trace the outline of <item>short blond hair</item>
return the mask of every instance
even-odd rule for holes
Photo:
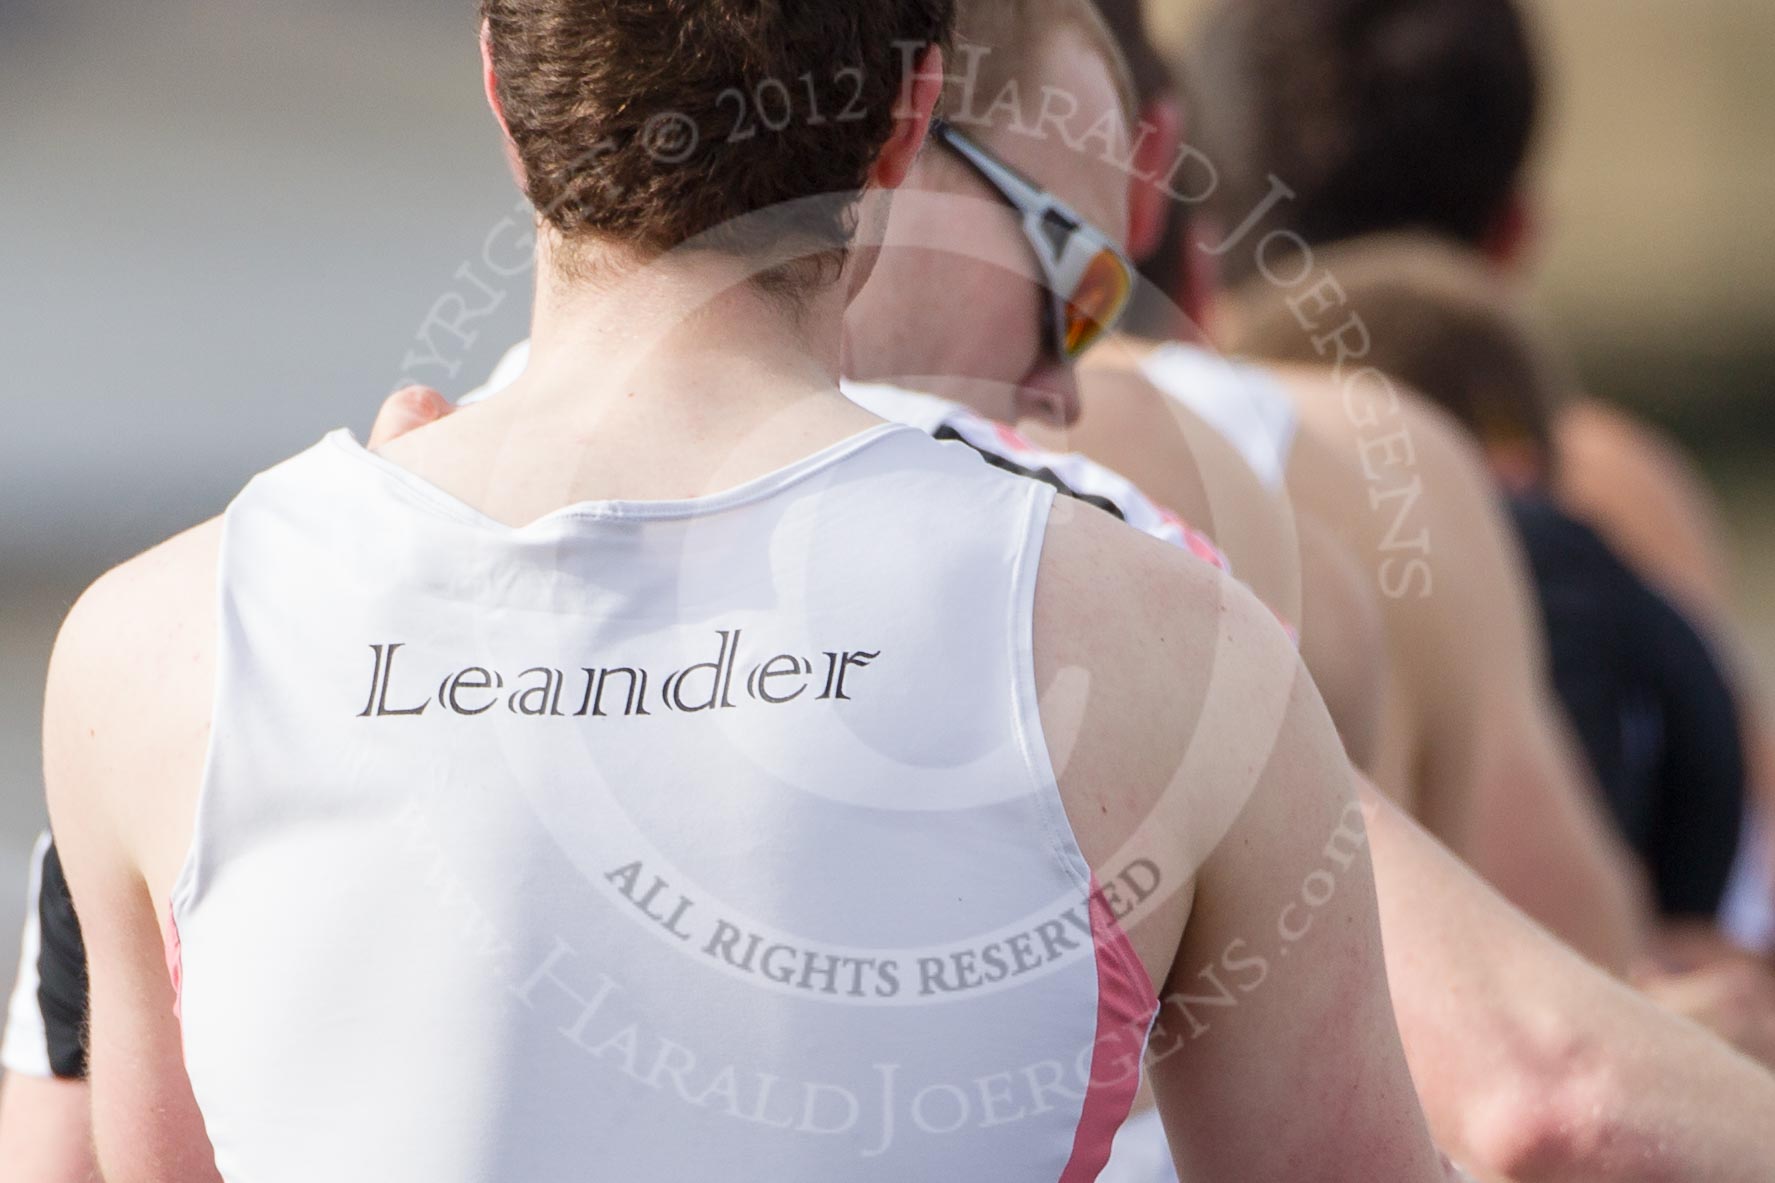
[[[1425,233],[1403,233],[1364,237],[1313,252],[1316,265],[1342,292],[1346,314],[1359,318],[1368,349],[1353,363],[1376,368],[1433,400],[1487,445],[1533,444],[1552,466],[1557,461],[1553,421],[1572,384],[1564,362],[1548,345],[1539,327],[1518,311],[1499,278],[1476,252],[1456,242]],[[1315,364],[1325,362],[1323,331],[1304,330],[1293,305],[1299,290],[1279,287],[1259,277],[1237,288],[1226,302],[1229,349],[1271,362]]]

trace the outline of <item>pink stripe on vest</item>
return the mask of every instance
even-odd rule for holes
[[[1129,1115],[1139,1090],[1141,1061],[1158,1001],[1145,969],[1093,877],[1090,899],[1090,915],[1098,978],[1098,1012],[1090,1078],[1072,1153],[1058,1183],[1094,1183],[1109,1160],[1113,1139]]]
[[[165,955],[169,977],[174,993],[174,1001],[173,1012],[175,1017],[182,1018],[182,946],[177,921],[170,904],[167,915],[168,927],[165,939]]]

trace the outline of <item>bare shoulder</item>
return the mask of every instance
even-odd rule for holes
[[[1594,398],[1585,398],[1574,401],[1562,411],[1557,424],[1561,449],[1584,462],[1610,466],[1619,475],[1648,474],[1672,482],[1694,493],[1705,488],[1684,450],[1663,431],[1644,420]]]
[[[194,799],[207,740],[215,663],[216,589],[222,525],[218,518],[186,532],[117,567],[96,581],[77,601],[59,632],[49,672],[44,721],[45,773],[59,833],[64,820],[76,827],[89,818],[124,836],[146,870],[159,863],[169,815],[190,822],[165,799],[187,785]]]
[[[1730,566],[1716,498],[1689,457],[1674,440],[1644,421],[1590,398],[1573,403],[1556,424],[1561,455],[1560,492],[1575,512],[1593,522],[1643,573],[1692,604],[1714,614],[1726,609],[1730,596]]]
[[[1343,533],[1367,533],[1372,544],[1397,563],[1418,550],[1423,578],[1402,581],[1396,594],[1382,578],[1382,595],[1398,601],[1433,600],[1442,582],[1466,583],[1489,570],[1520,568],[1520,558],[1511,540],[1497,487],[1477,441],[1450,415],[1408,387],[1390,380],[1342,379],[1328,368],[1282,367],[1275,370],[1294,399],[1306,429],[1301,452],[1315,460],[1320,470],[1335,469],[1332,480],[1313,480],[1309,493],[1316,506],[1330,506],[1332,515],[1350,514],[1356,521],[1327,521]],[[1352,486],[1340,494],[1327,487],[1333,484]]]
[[[1222,791],[1243,800],[1241,784],[1264,762],[1300,676],[1299,656],[1274,614],[1240,583],[1180,549],[1149,538],[1087,506],[1057,502],[1049,528],[1036,595],[1036,666],[1044,729],[1083,851],[1094,866],[1156,820],[1217,812],[1208,796]],[[1175,853],[1197,867],[1211,851],[1183,845]],[[1214,826],[1189,826],[1196,836],[1214,833]]]
[[[1273,371],[1291,396],[1302,419],[1320,438],[1344,444],[1347,458],[1363,473],[1401,471],[1416,467],[1428,479],[1477,495],[1490,486],[1481,449],[1457,420],[1427,398],[1403,384],[1367,370],[1344,377],[1328,367],[1278,366]],[[1444,464],[1454,466],[1450,473],[1441,471]]]
[[[66,618],[56,644],[54,663],[73,673],[101,662],[113,683],[151,666],[160,674],[170,673],[163,660],[179,654],[192,661],[191,644],[200,634],[206,648],[216,609],[214,596],[223,522],[219,517],[185,532],[106,572],[81,595]]]
[[[1082,656],[1094,645],[1110,645],[1127,632],[1155,632],[1166,646],[1201,643],[1211,636],[1214,616],[1226,606],[1228,583],[1214,567],[1180,548],[1165,545],[1088,506],[1068,500],[1056,500],[1047,531],[1037,595],[1038,622],[1046,625],[1042,639],[1062,651]],[[1102,611],[1113,604],[1113,614]]]

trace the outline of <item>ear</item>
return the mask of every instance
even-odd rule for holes
[[[1547,482],[1549,466],[1545,455],[1540,448],[1528,443],[1513,443],[1493,442],[1486,445],[1486,453],[1492,472],[1506,491],[1515,496],[1524,496],[1544,488]]]
[[[493,62],[490,27],[488,23],[483,21],[480,34],[480,47],[483,70],[483,83],[485,97],[504,135],[509,139],[509,130],[505,121],[502,102],[499,93],[498,79]]]
[[[1508,273],[1517,273],[1527,269],[1532,262],[1539,242],[1539,221],[1532,202],[1524,190],[1518,189],[1511,194],[1498,214],[1480,247],[1482,253],[1493,266]]]
[[[1151,101],[1142,112],[1132,155],[1129,197],[1129,255],[1137,262],[1150,257],[1163,243],[1172,211],[1169,204],[1174,200],[1162,187],[1174,167],[1182,141],[1184,120],[1181,104],[1175,98],[1163,97]]]
[[[508,167],[515,182],[521,190],[526,189],[526,180],[523,167],[505,119],[498,81],[492,58],[490,25],[484,21],[481,30],[480,46],[483,69],[483,82],[485,97],[499,125],[504,143]]]
[[[894,117],[894,128],[871,170],[870,183],[885,189],[895,189],[901,186],[910,172],[926,139],[933,116],[945,84],[943,55],[941,49],[934,45],[926,48],[906,77]]]
[[[1216,336],[1210,321],[1214,317],[1221,280],[1218,257],[1207,245],[1212,241],[1218,241],[1225,236],[1210,237],[1210,229],[1200,218],[1192,217],[1187,219],[1179,248],[1184,256],[1180,264],[1181,290],[1173,294],[1186,318],[1205,337],[1211,340]]]

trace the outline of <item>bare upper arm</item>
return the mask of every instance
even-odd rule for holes
[[[1446,701],[1436,723],[1446,731],[1472,729],[1466,714],[1476,710],[1483,721],[1471,802],[1462,809],[1465,830],[1456,832],[1457,850],[1509,897],[1581,951],[1614,972],[1625,972],[1639,955],[1644,904],[1638,872],[1611,821],[1551,684],[1544,627],[1524,552],[1475,446],[1448,419],[1424,414],[1423,444],[1435,515],[1455,541],[1442,628],[1467,642],[1462,659],[1481,672],[1478,705]]]
[[[1312,408],[1316,439],[1327,447],[1349,449],[1370,491],[1345,500],[1347,517],[1378,503],[1354,528],[1378,554],[1409,537],[1421,554],[1423,577],[1395,596],[1382,589],[1397,691],[1412,700],[1415,757],[1407,767],[1413,811],[1421,822],[1517,904],[1589,955],[1614,969],[1624,969],[1637,949],[1640,901],[1629,862],[1601,807],[1589,773],[1572,745],[1549,679],[1543,631],[1524,555],[1476,447],[1446,415],[1405,391],[1385,427],[1348,419],[1331,379],[1311,372],[1290,372],[1301,405]]]
[[[1309,685],[1302,679],[1292,702],[1291,725],[1268,758],[1262,778],[1226,840],[1201,875],[1196,913],[1167,987],[1150,1070],[1183,1179],[1440,1178],[1427,1127],[1405,1062],[1385,972],[1372,869],[1348,767],[1336,759]]]
[[[1412,434],[1416,479],[1423,481],[1423,518],[1431,583],[1426,596],[1402,598],[1397,604],[1410,626],[1402,659],[1410,668],[1409,681],[1421,700],[1426,739],[1419,769],[1424,779],[1421,815],[1431,831],[1471,858],[1471,837],[1488,792],[1498,786],[1487,774],[1487,744],[1493,737],[1508,736],[1506,742],[1539,741],[1534,734],[1550,723],[1553,710],[1539,610],[1533,599],[1525,558],[1477,450],[1454,423],[1429,405],[1413,401],[1404,417]],[[1560,792],[1588,794],[1592,791],[1578,769],[1567,766],[1558,773]]]
[[[186,1077],[165,953],[167,896],[189,836],[208,730],[215,626],[215,580],[219,525],[211,522],[104,576],[81,598],[63,626],[50,667],[44,718],[45,779],[57,843],[81,920],[89,967],[91,1091],[94,1135],[107,1179],[119,1182],[215,1178],[204,1130]]]
[[[1371,770],[1379,760],[1389,676],[1386,658],[1386,631],[1378,594],[1371,579],[1352,553],[1318,518],[1302,513],[1299,524],[1303,592],[1303,612],[1300,625],[1303,658],[1327,704],[1350,759],[1360,769]]]
[[[1291,490],[1322,510],[1320,518],[1373,574],[1384,615],[1396,691],[1412,703],[1410,786],[1381,785],[1458,850],[1472,809],[1480,756],[1474,719],[1495,700],[1533,687],[1536,701],[1544,701],[1545,659],[1523,560],[1476,450],[1447,416],[1397,386],[1356,397],[1327,371],[1298,367],[1282,370],[1306,425],[1290,471]]]
[[[1255,1178],[1435,1180],[1439,1167],[1405,1066],[1386,988],[1373,889],[1347,759],[1299,657],[1267,609],[1233,580],[1086,509],[1059,506],[1048,539],[1037,597],[1037,671],[1069,816],[1093,867],[1133,850],[1154,861],[1173,890],[1160,910],[1142,915],[1130,933],[1150,972],[1173,1000],[1161,1022],[1185,1043],[1154,1065],[1154,1078],[1184,1176],[1204,1182]],[[1218,973],[1234,998],[1194,1037],[1176,996],[1207,992]]]

